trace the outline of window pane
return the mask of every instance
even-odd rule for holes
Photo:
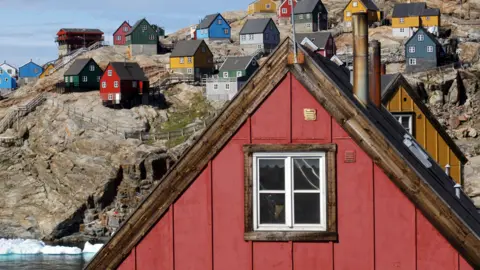
[[[285,190],[285,176],[284,159],[259,159],[259,190]]]
[[[294,224],[320,224],[320,193],[294,193]]]
[[[319,183],[320,179],[319,178],[320,174],[319,165],[319,159],[313,159],[293,158],[294,178],[294,190],[319,190]]]
[[[285,224],[285,194],[270,194],[263,193],[259,194],[260,200],[260,224]]]
[[[409,129],[409,117],[403,117],[401,118],[401,122],[402,126],[406,129]]]

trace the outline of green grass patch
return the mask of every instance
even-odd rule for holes
[[[169,114],[169,120],[161,124],[160,129],[163,132],[172,131],[176,131],[180,129],[184,128],[198,118],[203,118],[207,116],[209,112],[212,108],[204,96],[200,93],[195,93],[190,100],[191,106],[183,106],[177,109],[177,111]]]
[[[183,136],[181,136],[174,139],[170,139],[172,140],[167,141],[166,145],[168,148],[172,148],[178,145],[179,145],[187,140],[187,137]]]

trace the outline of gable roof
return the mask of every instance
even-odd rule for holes
[[[28,65],[34,65],[40,67],[38,68],[42,68],[42,67],[31,60],[31,61],[19,67],[18,69],[20,69]]]
[[[415,32],[405,43],[405,44],[409,44],[409,42],[413,40],[417,35],[419,32],[423,32],[423,34],[429,38],[429,39],[435,43],[435,45],[440,47],[443,48],[443,47],[435,36],[431,33],[421,26]]]
[[[427,3],[424,2],[420,3],[396,3],[393,9],[392,16],[394,18],[410,17],[423,16],[439,16],[440,14],[440,10],[435,8],[427,8],[426,4]]]
[[[239,56],[235,57],[229,56],[227,58],[219,69],[220,70],[242,70],[247,68],[254,58],[254,56]]]
[[[294,8],[294,14],[298,14],[309,13],[313,12],[313,11],[317,5],[320,5],[320,12],[328,12],[326,8],[320,0],[301,0],[303,1],[298,1]]]
[[[274,21],[270,18],[260,18],[258,19],[248,19],[244,24],[239,34],[250,34],[263,33],[267,27],[271,20],[272,22]],[[278,29],[275,24],[275,29],[276,27],[278,32]]]
[[[320,49],[322,49],[326,47],[328,39],[332,36],[330,32],[314,32],[310,33],[297,33],[296,36],[297,42],[301,42],[304,38],[308,38],[312,43]]]
[[[16,67],[12,65],[7,62],[6,63],[6,59],[4,62],[0,64],[0,66],[6,65],[11,68],[17,70],[17,68]]]
[[[131,29],[132,26],[126,21],[124,21],[113,33],[113,34],[117,33],[124,24],[127,24],[129,28],[130,27]]]
[[[148,77],[147,79],[144,72],[136,62],[111,62],[109,65],[113,68],[121,80],[129,80],[148,81]]]
[[[366,10],[380,11],[380,10],[377,6],[373,0],[360,0],[363,5],[368,9]],[[353,0],[349,0],[351,1],[348,1],[343,10],[345,10]]]
[[[336,64],[317,54],[309,53],[299,45],[299,49],[305,56],[304,64],[288,65],[287,60],[292,43],[288,37],[276,49],[266,61],[247,82],[242,89],[207,128],[166,174],[161,181],[130,216],[109,241],[95,256],[90,262],[86,269],[109,269],[117,267],[130,252],[190,185],[208,164],[229,141],[236,132],[257,109],[289,72],[300,82],[350,136],[385,173],[425,216],[472,265],[480,265],[480,238],[480,215],[476,210],[471,200],[461,191],[459,200],[455,195],[453,182],[435,162],[427,169],[403,142],[406,132],[386,109],[369,106],[364,107],[354,96],[347,74],[339,70]]]
[[[227,19],[226,21],[220,13],[214,13],[216,14],[211,14],[206,16],[200,23],[197,27],[197,29],[202,29],[209,28],[219,15],[228,25]]]
[[[7,71],[0,67],[0,71],[3,71],[1,72],[0,72],[0,76],[4,76],[2,77],[6,76],[10,78],[12,78],[12,75],[7,72]]]
[[[195,54],[199,47],[205,41],[201,40],[182,40],[175,44],[174,50],[172,52],[170,56],[171,57],[192,56]]]
[[[126,33],[126,36],[131,35],[136,29],[137,28],[138,28],[140,24],[144,21],[151,27],[151,24],[145,19],[147,18],[143,18],[139,20],[132,26],[132,27],[129,32]]]
[[[93,61],[93,59],[91,58],[87,58],[85,59],[76,59],[70,67],[64,74],[64,76],[74,76],[78,75],[91,60]]]
[[[464,154],[458,146],[448,134],[442,126],[421,99],[404,77],[399,73],[394,74],[382,75],[381,80],[382,104],[387,104],[390,100],[396,94],[399,87],[402,86],[418,107],[428,120],[433,126],[462,164],[468,163],[468,160]]]

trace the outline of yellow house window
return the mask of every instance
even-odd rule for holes
[[[269,4],[267,4],[265,5],[266,9],[270,9],[271,7],[271,5]]]
[[[351,12],[348,11],[346,14],[347,17],[351,17]]]
[[[184,57],[181,57],[180,59],[180,63],[183,64],[184,62]]]
[[[400,18],[400,23],[404,23],[405,22],[404,18]]]
[[[188,57],[188,63],[192,63],[192,57]]]
[[[357,7],[358,5],[358,3],[359,2],[355,1],[352,3],[353,7]]]
[[[426,20],[430,20],[430,16],[428,16],[427,15]]]

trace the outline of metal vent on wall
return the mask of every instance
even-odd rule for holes
[[[356,161],[356,152],[354,151],[347,151],[349,150],[345,151],[345,155],[344,160],[345,163],[355,163]]]

